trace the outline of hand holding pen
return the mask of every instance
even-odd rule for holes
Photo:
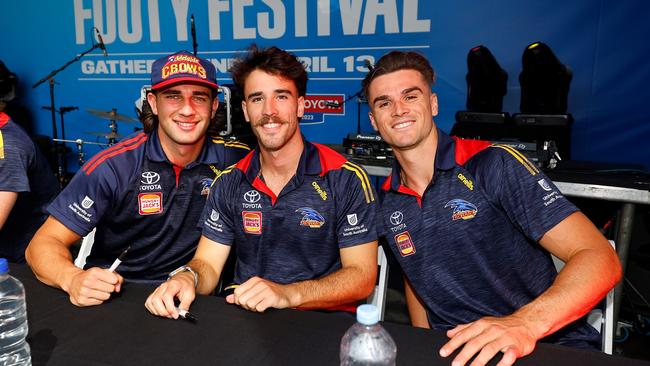
[[[123,281],[123,277],[115,271],[125,258],[129,248],[126,248],[112,264],[109,268],[105,269],[94,267],[84,271],[77,268],[67,284],[61,287],[69,294],[71,302],[78,306],[87,306],[98,305],[109,299],[113,292],[120,292]]]

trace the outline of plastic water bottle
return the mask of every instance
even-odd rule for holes
[[[379,311],[375,305],[366,304],[357,307],[357,323],[348,329],[341,341],[340,356],[341,365],[344,366],[394,366],[396,359],[396,346],[394,341],[390,335],[379,323]]]
[[[0,257],[0,366],[19,365],[31,365],[30,347],[26,341],[28,329],[24,288],[20,281],[8,274],[9,269],[8,264],[6,259]]]

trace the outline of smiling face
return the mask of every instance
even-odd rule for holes
[[[244,89],[244,99],[242,103],[245,118],[249,122],[261,148],[271,151],[279,150],[290,142],[301,141],[301,136],[298,129],[299,118],[304,115],[304,97],[299,96],[295,83],[291,80],[280,76],[273,75],[257,69],[253,71],[246,77]]]
[[[213,98],[213,91],[207,87],[189,84],[182,84],[169,87],[155,93],[148,93],[147,98],[154,114],[158,116],[158,131],[161,144],[191,145],[202,144],[211,119],[216,112],[218,104],[218,98]]]
[[[434,125],[432,117],[437,115],[438,111],[437,96],[431,92],[429,84],[418,71],[410,69],[404,69],[376,77],[369,86],[367,95],[370,108],[369,116],[373,126],[381,135],[384,140],[392,146],[394,150],[402,151],[411,149],[418,146],[434,131]]]

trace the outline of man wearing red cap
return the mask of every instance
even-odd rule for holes
[[[249,150],[246,145],[205,134],[216,123],[215,116],[218,104],[215,67],[208,61],[183,51],[159,59],[153,63],[151,77],[152,91],[146,94],[151,113],[143,113],[144,132],[136,133],[96,155],[85,164],[65,189],[48,208],[50,216],[35,235],[26,252],[27,261],[41,282],[62,289],[68,293],[73,304],[80,306],[97,305],[108,299],[112,292],[119,292],[123,281],[161,283],[169,272],[192,258],[200,235],[197,223],[213,180],[220,171],[242,158]],[[84,270],[74,266],[69,247],[96,227],[95,241]],[[130,248],[116,272],[106,270],[126,248]]]

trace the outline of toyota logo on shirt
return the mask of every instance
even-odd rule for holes
[[[259,201],[261,197],[260,193],[258,191],[254,190],[250,190],[244,194],[244,200],[249,203],[255,203]]]
[[[391,224],[396,225],[398,225],[402,223],[403,219],[403,215],[401,211],[394,211],[390,216],[390,220]]]
[[[150,185],[155,184],[160,180],[160,176],[159,174],[155,172],[147,171],[148,172],[144,172],[140,175],[142,176],[141,183],[143,184]]]

